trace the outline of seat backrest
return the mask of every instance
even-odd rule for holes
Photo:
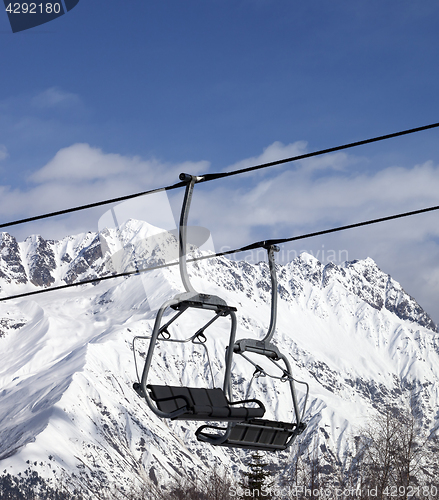
[[[207,389],[205,388],[188,388],[189,391],[194,404],[194,405],[199,406],[210,406],[219,408],[228,407],[229,405],[224,393],[222,389],[218,388]]]
[[[218,388],[209,389],[203,388],[196,388],[158,385],[148,385],[148,388],[151,392],[152,399],[157,403],[157,407],[162,411],[169,413],[187,405],[190,409],[195,406],[226,408],[229,406],[228,402],[222,389]]]

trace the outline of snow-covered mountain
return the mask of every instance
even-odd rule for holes
[[[234,471],[241,469],[247,452],[200,444],[193,436],[198,423],[164,421],[153,415],[131,387],[137,379],[133,357],[132,338],[151,333],[156,306],[182,290],[178,268],[173,266],[126,278],[110,280],[0,303],[0,470],[15,476],[35,471],[48,481],[78,485],[83,493],[97,491],[103,483],[127,490],[148,479],[158,483],[184,470],[200,477],[214,462]],[[439,337],[437,327],[419,304],[402,289],[401,285],[379,269],[371,259],[324,266],[312,255],[302,254],[292,262],[278,267],[279,313],[275,343],[291,360],[295,377],[310,384],[310,395],[306,415],[307,429],[291,450],[269,456],[278,468],[286,467],[298,446],[319,445],[327,462],[342,455],[359,426],[389,403],[402,405],[410,396],[426,429],[439,428]],[[2,232],[0,247],[0,293],[5,296],[84,280],[114,272],[169,261],[176,243],[172,234],[164,233],[159,239],[165,249],[155,247],[157,229],[133,219],[120,228],[68,237],[58,241],[47,241],[36,235],[18,243],[13,236]],[[188,265],[192,281],[198,292],[216,294],[238,309],[238,338],[262,338],[270,320],[270,282],[267,264],[212,258]],[[210,384],[208,367],[200,355],[163,344],[158,362],[153,366],[153,377],[162,382],[191,385]],[[264,379],[257,388],[257,397],[285,419],[292,412],[286,404],[286,384]],[[222,369],[229,322],[213,327],[209,340],[215,369]],[[233,380],[236,397],[243,396],[253,371],[237,362]],[[197,315],[177,322],[175,334],[183,336],[196,330]],[[140,363],[148,344],[141,340],[137,343]],[[303,386],[297,385],[299,400],[304,400]],[[122,241],[124,250],[114,258]]]

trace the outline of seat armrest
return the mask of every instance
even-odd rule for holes
[[[239,404],[252,403],[252,402],[258,404],[259,408],[263,409],[265,413],[265,411],[266,409],[263,403],[260,401],[256,399],[246,399],[248,400],[244,400],[233,402],[228,402],[229,405],[235,405]]]
[[[169,401],[173,401],[177,404],[175,400],[180,399],[184,401],[185,405],[178,408],[169,413],[171,419],[175,418],[180,415],[187,412],[192,412],[193,405],[188,398],[184,395],[169,396],[162,398],[157,398],[151,394],[152,399],[157,403]],[[150,391],[153,392],[149,386]]]
[[[179,396],[171,396],[164,398],[157,398],[153,397],[152,399],[157,402],[162,402],[174,400],[179,399],[183,399],[186,404],[186,408],[190,408],[192,405],[186,396],[182,395],[177,395]]]

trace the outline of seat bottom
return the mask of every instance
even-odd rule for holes
[[[159,410],[168,413],[171,418],[189,420],[203,420],[234,421],[238,422],[263,416],[265,412],[265,406],[258,400],[254,399],[229,403],[222,389],[218,388],[211,389],[155,385],[147,385],[151,399],[155,402]],[[245,406],[241,406],[250,403],[256,403],[259,407]],[[175,413],[175,417],[171,415]]]
[[[196,432],[197,440],[209,443],[229,447],[252,449],[258,450],[273,451],[285,450],[289,445],[292,437],[303,432],[305,425],[302,423],[298,425],[291,423],[281,422],[259,419],[254,419],[248,421],[236,423],[232,427],[230,433],[226,439],[221,442],[220,435],[207,432],[204,430],[209,428],[218,430],[227,431],[225,428],[219,428],[209,425],[205,425],[199,428]]]

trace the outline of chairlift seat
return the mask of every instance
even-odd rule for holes
[[[228,401],[222,389],[218,388],[209,389],[204,388],[181,387],[161,385],[148,385],[147,388],[150,392],[150,397],[156,403],[159,410],[169,414],[171,419],[200,420],[240,421],[262,417],[265,412],[265,407],[259,400],[255,399],[233,402]],[[242,405],[255,402],[259,407],[243,406],[234,406],[237,405]]]
[[[210,442],[211,444],[229,447],[242,448],[269,451],[275,451],[284,450],[289,446],[292,437],[302,433],[305,428],[305,424],[301,423],[297,425],[294,423],[280,422],[261,419],[254,419],[234,424],[231,428],[230,432],[225,434],[226,438],[222,441],[220,435],[204,431],[209,428],[219,430],[227,431],[227,429],[206,425],[199,428],[196,432],[197,440],[204,442]]]

